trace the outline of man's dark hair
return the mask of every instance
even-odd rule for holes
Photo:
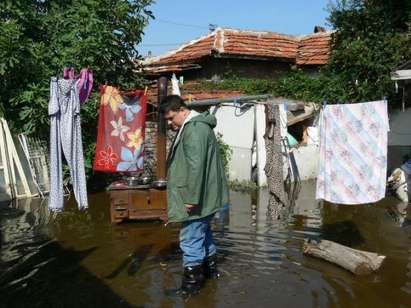
[[[167,95],[162,101],[159,108],[162,113],[166,113],[170,111],[178,111],[182,108],[186,108],[188,109],[187,105],[186,105],[181,97],[177,95]]]

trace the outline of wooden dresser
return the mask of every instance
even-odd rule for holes
[[[167,214],[166,189],[158,189],[150,188],[149,185],[140,185],[131,187],[129,186],[120,186],[112,185],[108,187],[108,192],[110,199],[110,215],[112,223],[118,223],[127,220],[148,220],[159,219],[165,221],[167,220]]]

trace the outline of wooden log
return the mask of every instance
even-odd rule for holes
[[[353,249],[331,241],[326,240],[322,240],[318,242],[313,240],[305,240],[303,247],[303,253],[312,256],[323,259],[327,261],[335,264],[357,275],[366,275],[378,270],[386,257],[375,253]]]

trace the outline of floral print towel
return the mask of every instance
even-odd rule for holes
[[[386,185],[387,153],[387,134],[389,127],[386,101],[376,101],[364,103],[333,105],[328,105],[322,110],[320,118],[320,166],[317,181],[316,198],[339,204],[357,204],[372,203],[384,198]]]
[[[105,85],[100,87],[100,107],[99,114],[98,133],[95,157],[93,169],[97,171],[114,172],[131,172],[143,170],[144,152],[144,133],[146,106],[147,98],[142,90],[135,90],[123,95],[119,90],[114,87]]]

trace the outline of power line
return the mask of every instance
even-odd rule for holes
[[[144,47],[161,46],[175,46],[185,44],[183,43],[155,43],[151,44],[142,44],[138,46]]]
[[[181,23],[168,20],[163,19],[159,19],[157,18],[154,20],[161,22],[169,24],[173,24],[174,25],[188,27],[202,29],[206,29],[208,30],[209,28],[205,26],[196,25],[190,24]]]

